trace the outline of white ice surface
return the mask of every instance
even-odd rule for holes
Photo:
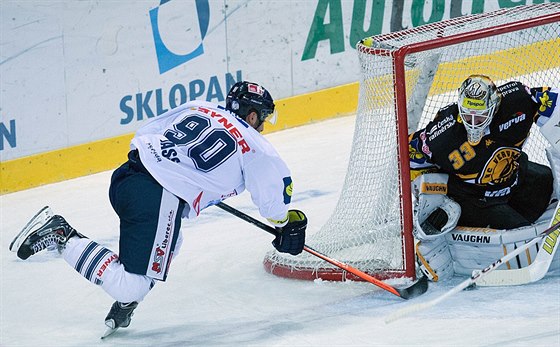
[[[435,307],[391,324],[383,323],[386,315],[405,305],[435,298],[463,280],[458,277],[446,284],[431,284],[427,293],[408,302],[366,283],[309,282],[276,277],[264,271],[262,262],[265,252],[271,249],[269,234],[216,208],[207,208],[198,220],[183,222],[185,240],[181,253],[174,261],[167,282],[158,284],[140,305],[129,328],[119,331],[108,340],[98,339],[104,331],[103,320],[113,300],[99,288],[86,281],[54,253],[39,254],[21,262],[8,248],[12,238],[35,212],[45,205],[50,205],[56,213],[62,214],[80,232],[114,250],[118,251],[118,220],[109,203],[107,193],[111,171],[72,180],[0,196],[0,346],[386,346],[560,346],[560,274],[554,271],[537,283],[518,287],[486,288],[462,292]],[[345,117],[267,135],[291,168],[295,187],[293,206],[306,212],[310,221],[309,233],[317,231],[330,215],[337,201],[344,178],[354,127],[354,117]],[[231,205],[253,216],[259,216],[248,194],[226,201]]]

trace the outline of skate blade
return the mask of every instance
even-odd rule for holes
[[[110,336],[116,332],[119,328],[111,328],[109,326],[101,337],[101,339],[104,339]]]
[[[107,328],[104,333],[101,337],[101,339],[103,339],[111,335],[116,332],[119,328],[120,327],[115,327],[115,322],[111,319],[107,321],[106,320],[105,324]]]
[[[49,206],[45,206],[33,217],[30,220],[24,227],[15,237],[10,244],[9,250],[13,252],[17,252],[22,244],[30,233],[34,231],[44,225],[50,218],[54,216],[52,211]]]

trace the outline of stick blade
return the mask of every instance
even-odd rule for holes
[[[426,276],[423,276],[410,286],[405,288],[397,288],[397,290],[400,295],[400,297],[407,300],[421,295],[425,293],[428,289],[428,280]]]

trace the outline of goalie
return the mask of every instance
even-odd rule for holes
[[[414,234],[419,241],[416,251],[421,270],[435,281],[450,277],[456,272],[468,275],[489,259],[494,260],[502,257],[505,248],[534,237],[538,234],[538,225],[550,222],[543,215],[556,199],[559,192],[560,161],[559,148],[560,129],[556,126],[560,121],[559,89],[543,87],[531,88],[513,80],[497,88],[489,77],[482,75],[470,75],[459,88],[458,101],[441,109],[427,127],[409,135],[410,164],[415,198]],[[552,168],[528,160],[528,156],[522,150],[533,123],[538,125],[542,133],[553,146],[546,151]],[[463,228],[464,234],[448,235],[457,225],[476,228]],[[518,261],[519,268],[525,264]]]

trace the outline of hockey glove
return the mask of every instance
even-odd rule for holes
[[[420,176],[412,182],[413,193],[415,198],[414,211],[414,233],[417,239],[422,240],[429,240],[437,238],[449,232],[456,227],[461,213],[461,206],[446,195],[447,187],[448,175],[441,173],[428,173]]]
[[[302,252],[305,244],[305,232],[307,225],[307,219],[304,213],[299,210],[288,210],[288,222],[283,228],[277,228],[278,234],[271,244],[280,252],[296,255]]]

